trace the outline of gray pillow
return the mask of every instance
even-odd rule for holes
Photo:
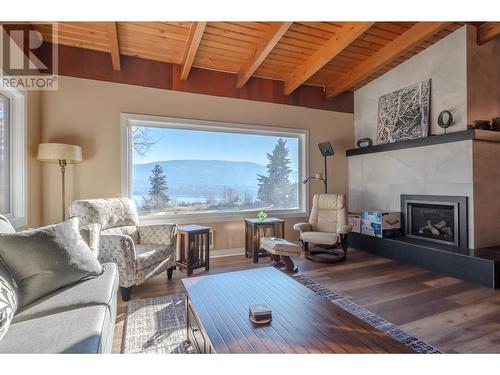
[[[11,234],[0,235],[0,256],[11,272],[18,285],[19,293],[19,308],[24,307],[47,294],[91,276],[97,276],[103,272],[103,268],[97,260],[89,247],[82,238],[79,229],[79,218],[73,217],[61,223],[44,227]]]

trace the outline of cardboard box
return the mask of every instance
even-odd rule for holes
[[[361,214],[357,212],[349,212],[348,215],[348,224],[352,226],[352,232],[361,233]]]
[[[382,238],[396,237],[401,235],[401,216],[400,212],[371,211],[363,211],[361,215],[361,233],[364,234]]]

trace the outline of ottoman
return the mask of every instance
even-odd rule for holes
[[[280,257],[283,259],[283,263],[278,263],[279,266],[284,263],[285,267],[285,271],[294,273],[298,271],[298,268],[294,264],[290,257],[293,256],[300,256],[301,250],[300,246],[292,243],[284,239],[272,237],[262,237],[260,240],[260,248],[265,250],[271,254],[272,254],[275,261],[279,261]]]

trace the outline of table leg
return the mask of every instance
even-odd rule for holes
[[[294,263],[290,257],[288,256],[284,256],[282,257],[285,265],[285,271],[287,272],[294,273],[298,271],[298,269],[294,264]]]
[[[192,265],[194,248],[193,250],[194,242],[194,236],[190,234],[188,235],[187,244],[187,262],[186,260],[187,266],[187,273],[186,271],[187,276],[191,276],[193,272]]]
[[[205,235],[205,267],[206,271],[209,271],[209,258],[210,260],[209,251],[209,233],[207,230],[207,232]]]

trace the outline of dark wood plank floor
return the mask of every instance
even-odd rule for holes
[[[309,261],[302,256],[296,259],[300,272],[321,284],[340,293],[412,334],[426,341],[447,353],[500,353],[500,292],[446,276],[434,274],[421,268],[399,263],[361,251],[349,250],[347,262],[336,264],[322,264]],[[165,273],[133,289],[132,299],[137,299],[185,292],[180,279],[185,275],[175,270],[173,280],[167,282]],[[271,265],[269,261],[264,259],[256,265],[242,255],[212,259],[210,274],[234,271]],[[126,317],[126,305],[119,296],[118,314],[113,347],[113,352],[121,352],[124,323]],[[196,274],[204,272],[200,270]]]

